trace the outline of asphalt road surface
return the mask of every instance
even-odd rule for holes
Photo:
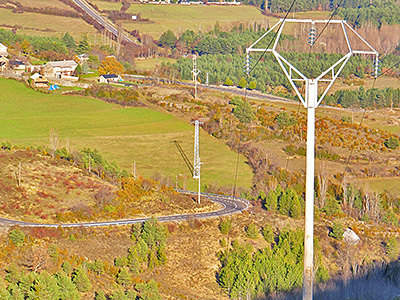
[[[202,197],[210,199],[210,200],[223,206],[223,208],[217,211],[192,214],[170,215],[157,217],[158,221],[162,222],[183,221],[193,219],[202,219],[211,218],[229,215],[241,212],[248,209],[248,201],[243,199],[227,196],[202,193]],[[0,224],[8,226],[13,226],[17,225],[23,227],[51,227],[55,228],[60,226],[63,227],[98,227],[116,225],[126,225],[138,223],[142,223],[149,219],[149,217],[144,218],[130,219],[107,221],[97,222],[58,224],[46,224],[27,222],[20,221],[3,218],[0,218]],[[183,190],[177,190],[181,193],[197,195],[197,193]]]

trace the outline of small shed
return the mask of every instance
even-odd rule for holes
[[[112,74],[104,74],[106,75],[102,75],[99,77],[99,81],[100,83],[104,83],[117,82],[122,81],[122,77],[120,75]]]
[[[47,79],[42,75],[38,73],[35,73],[30,77],[31,81],[31,86],[37,88],[48,88],[48,83],[49,83]]]

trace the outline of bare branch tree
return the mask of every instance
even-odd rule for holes
[[[322,162],[320,173],[318,176],[319,184],[319,190],[318,207],[320,208],[324,207],[326,200],[326,195],[328,187],[328,181],[325,162]]]
[[[51,153],[50,153],[53,158],[55,157],[55,154],[58,147],[59,138],[58,137],[58,132],[54,129],[50,129],[50,147]]]

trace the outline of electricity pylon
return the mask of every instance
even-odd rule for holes
[[[195,98],[197,101],[197,81],[198,83],[197,77],[198,75],[201,71],[197,69],[197,58],[195,53],[193,56],[193,67],[192,71],[191,71],[193,75],[193,79],[195,86]]]
[[[315,130],[315,110],[319,105],[338,76],[350,58],[353,54],[368,55],[373,55],[378,59],[378,52],[371,47],[366,41],[343,20],[316,20],[294,19],[280,19],[276,24],[246,50],[246,54],[253,52],[271,52],[275,57],[294,90],[305,108],[307,109],[307,142],[306,165],[306,178],[305,223],[304,256],[303,283],[303,300],[311,300],[313,295],[313,279],[314,275],[313,260],[313,238],[314,216],[314,192]],[[320,24],[326,25],[330,24],[339,24],[342,30],[348,52],[340,59],[317,77],[309,79],[280,54],[276,50],[283,29],[286,23],[307,23],[311,24],[311,28],[309,36],[309,43],[312,48],[317,39],[315,25]],[[276,28],[278,28],[275,40],[272,48],[256,48],[256,45]],[[360,40],[368,50],[355,50],[351,48],[348,32]],[[318,82],[329,83],[318,99]],[[305,84],[304,98],[300,91],[296,83],[301,83]],[[375,77],[378,76],[377,72],[375,67]]]
[[[200,205],[201,191],[200,172],[200,168],[201,162],[199,154],[199,125],[202,123],[198,120],[193,121],[195,122],[190,122],[195,124],[195,128],[194,147],[194,154],[193,173],[193,178],[198,180],[198,202]]]

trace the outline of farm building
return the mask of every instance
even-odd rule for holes
[[[31,81],[31,86],[35,88],[48,88],[48,80],[42,75],[38,73],[35,73],[30,77]]]
[[[44,73],[45,76],[51,78],[61,78],[72,77],[76,68],[79,65],[73,60],[65,60],[61,61],[57,61],[49,62],[48,63],[44,65],[43,69]]]
[[[7,47],[1,43],[0,44],[0,57],[4,57],[8,56]]]
[[[29,72],[33,71],[32,70],[32,66],[30,62],[28,61],[26,57],[17,57],[19,58],[10,59],[9,64],[9,68],[13,70],[18,73]]]
[[[122,77],[119,75],[111,74],[107,74],[105,75],[101,75],[99,79],[100,84],[101,83],[118,82],[122,80]]]
[[[81,54],[77,56],[80,65],[83,65],[83,63],[87,62],[89,58],[89,55],[87,54]]]
[[[7,58],[8,55],[7,48],[6,46],[0,43],[0,66],[1,72],[5,72],[3,71],[7,68],[9,60]]]

